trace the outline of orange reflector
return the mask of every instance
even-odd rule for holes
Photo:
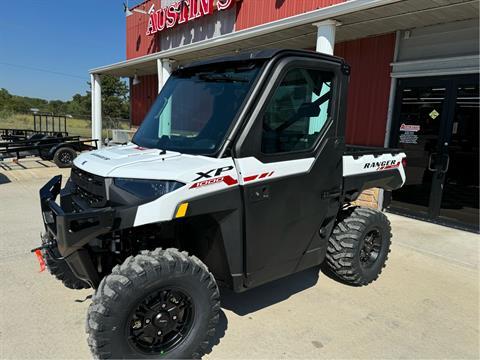
[[[177,212],[175,217],[177,218],[184,217],[186,214],[188,207],[188,203],[182,203],[178,208]]]
[[[34,251],[35,255],[36,255],[40,265],[40,271],[38,272],[43,272],[45,269],[45,262],[42,254],[40,249],[38,249]]]

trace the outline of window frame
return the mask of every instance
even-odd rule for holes
[[[339,110],[337,105],[339,100],[339,94],[342,86],[340,77],[341,63],[325,60],[321,61],[299,56],[280,59],[277,65],[269,75],[270,81],[265,84],[262,94],[258,97],[258,101],[250,113],[250,117],[238,139],[235,149],[235,155],[240,158],[249,156],[253,156],[265,163],[293,160],[311,157],[315,157],[316,154],[325,143],[327,134],[330,134],[333,130],[335,137],[338,130],[338,126]],[[320,133],[314,143],[310,148],[278,153],[263,153],[261,147],[263,132],[263,117],[268,106],[276,91],[284,79],[287,73],[296,68],[328,72],[332,73],[332,96],[330,100],[330,114],[325,123]]]
[[[312,149],[315,148],[318,141],[324,133],[327,126],[332,120],[332,105],[333,95],[335,90],[334,86],[336,82],[335,79],[335,71],[330,71],[320,70],[317,68],[304,67],[300,68],[301,67],[294,66],[289,69],[283,73],[279,79],[280,80],[274,89],[271,90],[271,94],[268,99],[264,104],[261,111],[258,116],[262,124],[262,135],[260,145],[260,151],[264,156],[288,154],[300,152],[308,152]],[[332,74],[331,85],[330,87],[331,97],[329,100],[328,108],[330,111],[320,131],[312,145],[308,148],[288,151],[282,151],[269,153],[262,151],[263,145],[263,131],[264,117],[268,109],[278,90],[290,72],[294,71],[297,70],[303,70],[310,71],[327,72]],[[304,135],[308,135],[308,132]]]

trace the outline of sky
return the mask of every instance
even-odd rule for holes
[[[0,88],[5,88],[11,93],[17,95],[42,98],[50,100],[56,99],[67,100],[77,93],[84,94],[88,87],[87,83],[90,79],[88,70],[97,67],[125,60],[126,26],[122,0],[0,0]],[[141,2],[141,0],[129,0],[129,7]]]

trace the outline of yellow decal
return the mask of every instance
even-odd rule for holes
[[[188,207],[188,203],[182,203],[178,208],[177,212],[176,213],[176,218],[184,217],[186,214]]]

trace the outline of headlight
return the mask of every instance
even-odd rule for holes
[[[160,197],[181,187],[185,185],[185,184],[176,181],[158,180],[130,179],[128,178],[114,178],[114,185],[134,195],[143,199],[151,199]]]

